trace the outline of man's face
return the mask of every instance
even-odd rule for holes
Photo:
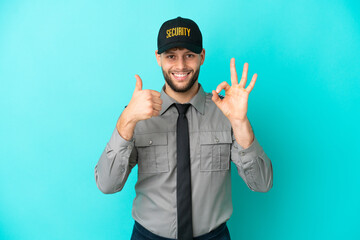
[[[194,84],[198,79],[199,72],[200,68],[204,61],[205,53],[204,48],[200,54],[197,54],[187,49],[183,48],[174,48],[160,54],[156,53],[158,64],[161,66],[165,80],[171,89],[176,92],[185,92],[189,90]]]

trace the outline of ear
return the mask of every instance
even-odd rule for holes
[[[155,54],[157,61],[158,64],[161,68],[161,54],[158,54],[158,50],[155,50]]]
[[[205,58],[205,49],[203,48],[200,54],[201,60],[201,64],[199,65],[203,65]]]

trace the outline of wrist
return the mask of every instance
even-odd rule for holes
[[[131,108],[129,111],[129,107],[126,107],[122,113],[120,117],[119,121],[121,121],[123,125],[127,126],[136,125],[136,123],[139,121],[133,116],[134,115],[130,113],[132,113]]]
[[[128,141],[132,138],[133,134],[137,121],[133,118],[128,113],[125,109],[121,115],[116,125],[117,130],[120,136],[124,139]]]
[[[247,118],[244,120],[239,120],[239,119],[231,121],[231,124],[234,132],[234,136],[238,144],[244,148],[245,149],[249,147],[252,143],[254,139],[254,133],[253,133],[251,125],[248,119]]]
[[[233,128],[239,127],[249,124],[249,121],[247,117],[243,118],[245,119],[231,119],[229,120]]]

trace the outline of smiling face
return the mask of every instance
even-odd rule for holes
[[[205,56],[205,50],[203,49],[201,53],[197,54],[185,48],[172,48],[160,54],[156,54],[157,59],[159,66],[161,66],[166,83],[166,87],[170,87],[174,91],[180,93],[187,92],[197,83],[200,67],[203,64]]]

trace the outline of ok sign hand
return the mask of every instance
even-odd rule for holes
[[[235,60],[236,59],[232,58],[230,63],[231,81],[232,87],[225,81],[219,84],[216,89],[211,92],[213,93],[212,100],[217,106],[231,122],[238,121],[245,121],[247,118],[248,97],[254,86],[257,78],[257,74],[254,74],[250,83],[247,88],[245,88],[247,80],[248,67],[248,63],[245,63],[243,70],[242,77],[239,84],[235,65]],[[222,100],[218,95],[223,88],[225,91],[225,96]]]

